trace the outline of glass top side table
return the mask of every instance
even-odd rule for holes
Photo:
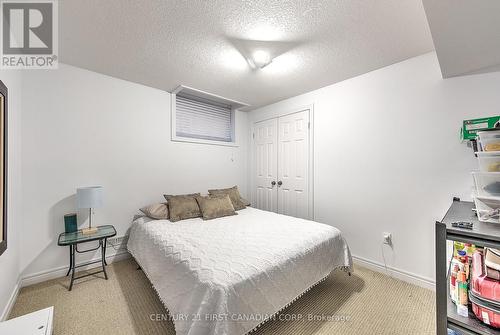
[[[71,291],[75,280],[103,272],[106,280],[108,279],[105,267],[107,264],[105,259],[106,255],[106,251],[107,239],[116,235],[116,231],[113,225],[104,225],[102,226],[98,226],[96,232],[92,234],[83,234],[81,230],[69,233],[60,233],[58,240],[58,246],[68,246],[70,249],[70,263],[68,271],[66,275],[67,277],[71,273],[71,279],[69,289]],[[85,253],[94,251],[100,249],[101,253],[101,259],[99,260],[87,262],[82,264],[76,265],[75,258],[76,253]],[[75,269],[81,267],[101,262],[102,270],[93,272],[77,277],[75,277]],[[95,248],[84,250],[78,250],[78,244],[83,243],[90,242],[93,241],[99,241],[99,245]]]

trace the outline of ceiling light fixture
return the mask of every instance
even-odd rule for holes
[[[295,41],[268,41],[248,40],[232,38],[228,38],[228,40],[233,46],[243,57],[243,58],[252,70],[258,70],[264,68],[273,62],[281,63],[283,58],[286,59],[289,52],[302,42]],[[279,64],[275,64],[264,71],[267,72],[272,68],[274,69]]]
[[[252,53],[251,58],[248,59],[249,64],[254,68],[261,68],[261,69],[268,65],[272,62],[272,59],[270,53],[264,50],[257,50]]]

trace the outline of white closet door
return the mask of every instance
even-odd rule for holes
[[[277,118],[256,123],[254,131],[256,171],[256,207],[264,210],[277,212],[277,166],[278,154],[277,150],[278,134],[277,136],[278,125]]]
[[[278,188],[278,213],[303,218],[309,218],[309,187],[308,183],[309,179],[309,111],[305,110],[296,113],[280,117],[278,123],[278,180],[277,184]]]

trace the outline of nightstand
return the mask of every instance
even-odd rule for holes
[[[101,226],[98,226],[96,232],[91,234],[83,234],[81,230],[70,233],[62,233],[59,235],[58,244],[60,246],[68,246],[70,250],[70,263],[68,271],[66,275],[67,277],[71,272],[71,279],[69,289],[71,291],[75,280],[103,272],[106,280],[108,279],[105,267],[107,264],[105,259],[106,255],[106,251],[107,239],[116,235],[116,231],[113,225],[105,225]],[[75,258],[76,253],[85,253],[94,251],[100,249],[101,253],[101,259],[99,260],[87,262],[82,264],[76,265]],[[102,270],[89,273],[75,278],[75,268],[86,266],[97,263],[101,263]],[[99,245],[95,248],[83,250],[78,250],[78,244],[83,243],[90,242],[93,241],[98,241]]]

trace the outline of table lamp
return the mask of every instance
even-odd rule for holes
[[[92,187],[88,187],[78,188],[76,196],[77,202],[77,208],[82,209],[89,208],[89,224],[88,228],[82,229],[82,234],[92,234],[97,232],[97,227],[92,227],[92,208],[98,208],[102,207],[103,203],[103,188],[100,186],[96,186]]]

